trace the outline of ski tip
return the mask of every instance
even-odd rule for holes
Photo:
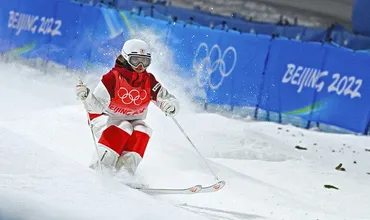
[[[216,191],[220,190],[221,189],[225,186],[226,182],[224,181],[220,181],[216,184],[212,186],[214,187],[211,187]]]

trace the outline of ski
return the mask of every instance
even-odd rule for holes
[[[225,181],[220,181],[216,183],[209,186],[203,187],[202,188],[200,192],[201,193],[206,193],[215,192],[221,190],[225,185],[226,184]]]
[[[130,187],[138,190],[145,193],[150,194],[190,194],[207,193],[216,192],[222,189],[225,185],[225,181],[220,181],[216,183],[205,187],[201,185],[195,185],[191,187],[187,188],[156,188],[138,187],[130,186]]]
[[[202,186],[200,185],[196,185],[188,188],[135,188],[138,189],[138,190],[148,194],[195,194],[201,191],[202,190]]]

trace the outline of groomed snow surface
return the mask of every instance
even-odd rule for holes
[[[157,78],[181,99],[181,111],[177,118],[219,178],[226,181],[225,189],[209,194],[151,196],[130,188],[108,177],[102,177],[87,167],[95,151],[83,106],[75,97],[75,75],[58,70],[44,72],[21,64],[1,62],[0,87],[0,219],[22,220],[27,219],[47,220],[52,219],[84,219],[93,220],[112,219],[137,220],[141,219],[160,220],[246,219],[339,220],[360,220],[370,219],[370,155],[370,137],[322,133],[274,123],[232,119],[200,110],[185,98],[181,89],[172,88],[174,81],[165,75],[158,74]],[[165,117],[158,108],[151,104],[147,122],[154,131],[144,159],[139,167],[136,180],[154,187],[185,187],[195,184],[209,185],[215,181],[206,166],[170,118]],[[93,88],[104,71],[97,71],[82,78]],[[334,168],[341,162],[346,171],[339,171]],[[335,185],[340,190],[324,188],[325,184]],[[295,149],[297,145],[308,149],[302,150]]]

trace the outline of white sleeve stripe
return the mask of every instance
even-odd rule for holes
[[[108,91],[104,85],[102,81],[100,81],[94,90],[94,96],[102,103],[104,107],[107,107],[109,104],[111,99],[110,95]]]

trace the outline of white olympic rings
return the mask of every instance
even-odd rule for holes
[[[119,98],[123,101],[121,102],[125,104],[130,104],[132,103],[137,106],[141,104],[143,100],[147,97],[147,93],[145,90],[139,91],[137,89],[133,89],[130,91],[123,87],[121,87],[118,92],[118,94]]]
[[[235,47],[230,46],[222,53],[220,48],[218,44],[213,45],[210,52],[206,43],[201,43],[198,47],[195,56],[193,60],[193,68],[196,74],[198,85],[202,87],[208,84],[211,89],[218,89],[222,85],[224,78],[229,76],[231,74],[235,67],[237,59],[237,55]],[[216,83],[210,78],[218,69],[221,79]],[[232,65],[227,67],[225,61],[226,55],[229,55],[233,57],[227,59],[228,61],[232,59]],[[216,55],[216,59],[212,58]]]

